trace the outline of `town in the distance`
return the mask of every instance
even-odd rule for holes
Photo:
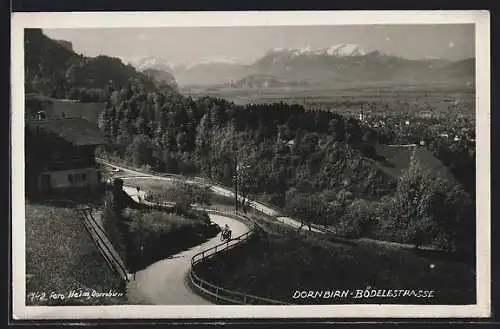
[[[476,303],[476,122],[475,57],[452,59],[432,57],[410,58],[378,50],[365,51],[358,43],[336,43],[332,46],[267,49],[252,61],[243,62],[224,57],[175,64],[159,56],[84,55],[76,51],[72,40],[61,40],[40,29],[25,29],[25,92],[26,305],[177,305],[234,304],[246,305],[341,304],[404,304],[467,305]]]

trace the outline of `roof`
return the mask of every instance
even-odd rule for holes
[[[60,118],[56,119],[34,120],[27,121],[27,125],[32,127],[41,129],[59,136],[60,137],[65,139],[78,146],[91,145],[101,145],[107,143],[106,139],[96,124],[82,118]]]

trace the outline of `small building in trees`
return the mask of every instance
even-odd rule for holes
[[[42,193],[61,191],[68,189],[93,189],[99,185],[101,178],[95,159],[95,151],[97,146],[105,144],[106,140],[96,124],[81,118],[69,118],[47,119],[42,115],[35,120],[26,121],[25,141],[26,187],[27,192]]]

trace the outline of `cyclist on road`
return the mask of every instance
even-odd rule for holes
[[[222,230],[221,235],[221,240],[225,240],[229,241],[231,239],[231,235],[232,233],[228,225],[226,224]]]

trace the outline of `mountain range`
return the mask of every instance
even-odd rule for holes
[[[189,65],[183,64],[175,65],[161,58],[147,57],[122,60],[141,71],[147,69],[154,69],[171,73],[180,86],[201,85],[229,85],[248,78],[255,82],[255,77],[260,77],[262,85],[269,85],[263,77],[270,76],[280,81],[280,85],[287,81],[292,85],[298,82],[310,85],[326,85],[334,83],[366,81],[404,82],[427,83],[439,81],[469,84],[474,81],[475,73],[475,59],[471,58],[458,61],[451,61],[437,58],[409,59],[377,51],[365,52],[361,46],[354,44],[341,44],[319,49],[313,49],[309,47],[296,49],[292,48],[278,48],[269,50],[253,62],[249,64],[243,64],[231,59],[221,58],[194,63]]]
[[[86,57],[74,52],[70,41],[50,39],[38,29],[26,29],[25,34],[25,67],[27,92],[35,92],[54,97],[67,97],[73,89],[104,89],[111,80],[116,87],[125,86],[129,80],[146,77],[160,85],[173,87],[202,86],[213,86],[227,88],[269,88],[298,87],[319,88],[363,82],[416,83],[450,82],[470,86],[474,86],[475,74],[475,58],[458,61],[452,61],[435,58],[412,60],[376,51],[366,53],[361,46],[353,44],[343,44],[317,49],[309,47],[297,49],[271,49],[251,63],[240,63],[233,58],[221,57],[208,59],[194,63],[172,64],[164,59],[150,56],[127,59],[102,55],[95,57]]]

